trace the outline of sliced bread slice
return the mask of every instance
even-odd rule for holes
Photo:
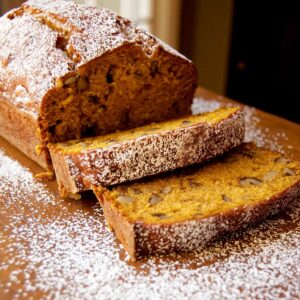
[[[212,112],[149,125],[129,130],[92,138],[71,141],[63,143],[49,145],[50,152],[60,191],[63,196],[70,196],[83,191],[91,189],[91,186],[108,186],[138,179],[147,176],[160,173],[189,165],[206,161],[240,144],[244,138],[244,122],[243,113],[239,107],[224,107]]]
[[[128,184],[121,185],[114,187],[109,190],[99,187],[93,189],[102,205],[107,222],[130,255],[134,260],[149,254],[165,253],[194,250],[205,245],[210,241],[232,231],[238,230],[263,219],[285,207],[290,201],[300,198],[300,162],[291,160],[279,154],[257,147],[252,144],[246,144],[203,166],[198,165],[177,171],[168,175],[162,175]]]

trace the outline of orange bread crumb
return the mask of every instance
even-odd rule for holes
[[[106,186],[134,180],[148,176],[164,172],[189,165],[206,161],[240,144],[244,137],[244,122],[243,113],[239,107],[225,107],[212,112],[201,115],[189,116],[160,123],[156,123],[133,129],[96,137],[49,145],[50,152],[60,191],[63,196],[80,192],[89,189],[93,186]]]
[[[176,250],[193,250],[210,239],[218,235],[217,233],[239,228],[257,220],[257,216],[263,217],[276,211],[294,197],[299,196],[300,172],[300,163],[284,157],[279,154],[248,144],[205,165],[193,167],[162,176],[114,187],[110,190],[94,189],[103,205],[107,220],[125,246],[130,244],[125,237],[120,225],[116,226],[116,222],[130,224],[134,233],[134,248],[126,247],[130,254],[134,257],[138,254],[146,253],[165,252]],[[192,234],[192,241],[187,234],[189,221],[198,235]],[[201,227],[207,229],[212,234],[204,234],[208,238],[203,240]],[[211,228],[206,228],[207,221]],[[149,240],[151,235],[154,240]],[[170,231],[169,237],[166,231]],[[143,235],[138,232],[140,229]],[[114,214],[115,219],[111,219]],[[222,224],[219,219],[223,219]]]

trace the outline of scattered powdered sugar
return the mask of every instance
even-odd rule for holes
[[[268,127],[259,126],[261,121],[260,117],[258,115],[256,108],[244,105],[243,108],[245,119],[246,130],[245,135],[245,142],[255,142],[259,146],[263,146],[268,148],[274,151],[284,152],[284,147],[280,144],[280,140],[287,140],[287,135],[283,132],[277,132],[271,135]],[[215,99],[209,99],[201,97],[196,97],[192,105],[192,110],[194,114],[209,112],[219,108],[225,102],[220,102]]]
[[[22,196],[24,196],[24,192],[31,194],[35,196],[37,201],[41,202],[45,205],[56,205],[55,198],[52,194],[45,189],[45,185],[39,182],[35,181],[33,174],[27,169],[23,167],[16,161],[6,156],[4,152],[0,149],[0,192],[1,190],[0,199],[6,196],[6,198],[2,205],[5,205],[8,209],[12,205],[20,205],[21,209],[21,201],[23,201]]]
[[[195,97],[193,102],[192,105],[192,110],[193,114],[198,114],[208,112],[210,112],[217,109],[221,107],[221,103],[215,100],[211,99],[208,99],[210,100],[200,97]]]
[[[256,109],[248,106],[244,106],[244,111],[246,128],[245,141],[248,142],[253,141],[259,146],[263,146],[268,148],[274,151],[284,152],[283,146],[279,143],[279,139],[287,140],[287,135],[283,132],[277,132],[270,136],[269,131],[271,130],[267,127],[260,127],[259,124],[261,120],[257,114]]]
[[[51,191],[51,183],[45,184],[34,179],[33,174],[4,152],[0,150],[0,298],[29,299],[33,296],[46,299],[219,299],[253,299],[257,298],[272,299],[281,297],[286,299],[297,298],[300,294],[300,202],[294,203],[283,213],[264,222],[257,227],[236,233],[211,245],[196,253],[149,258],[135,263],[130,262],[121,245],[117,243],[113,235],[106,227],[101,208],[92,194],[85,195],[88,199],[80,201],[62,200]],[[254,126],[259,123],[254,110],[246,108],[246,120],[251,121],[251,139],[264,141],[262,137],[265,133]]]

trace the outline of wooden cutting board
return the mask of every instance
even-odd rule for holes
[[[249,299],[300,298],[300,199],[285,211],[252,228],[239,232],[213,243],[201,251],[194,253],[149,258],[132,264],[121,246],[115,239],[113,234],[106,228],[101,209],[92,193],[86,193],[82,201],[64,200],[58,196],[56,182],[42,182],[34,179],[33,174],[40,172],[41,168],[27,158],[19,151],[0,138],[0,299],[140,299]],[[287,153],[300,160],[300,126],[275,116],[246,107],[247,138],[267,147]],[[201,88],[198,88],[193,106],[194,111],[206,111],[231,101]]]

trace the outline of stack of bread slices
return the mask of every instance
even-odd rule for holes
[[[222,107],[214,111],[199,115],[192,115],[190,109],[197,83],[197,72],[192,62],[158,39],[127,20],[106,9],[100,9],[90,6],[80,6],[70,1],[56,0],[31,0],[0,18],[1,37],[0,54],[0,134],[47,170],[49,176],[55,172],[61,196],[79,199],[82,191],[93,190],[99,200],[108,224],[134,260],[146,255],[195,250],[228,232],[245,227],[278,211],[300,195],[300,163],[252,144],[243,144],[245,129],[243,110],[239,107]]]

